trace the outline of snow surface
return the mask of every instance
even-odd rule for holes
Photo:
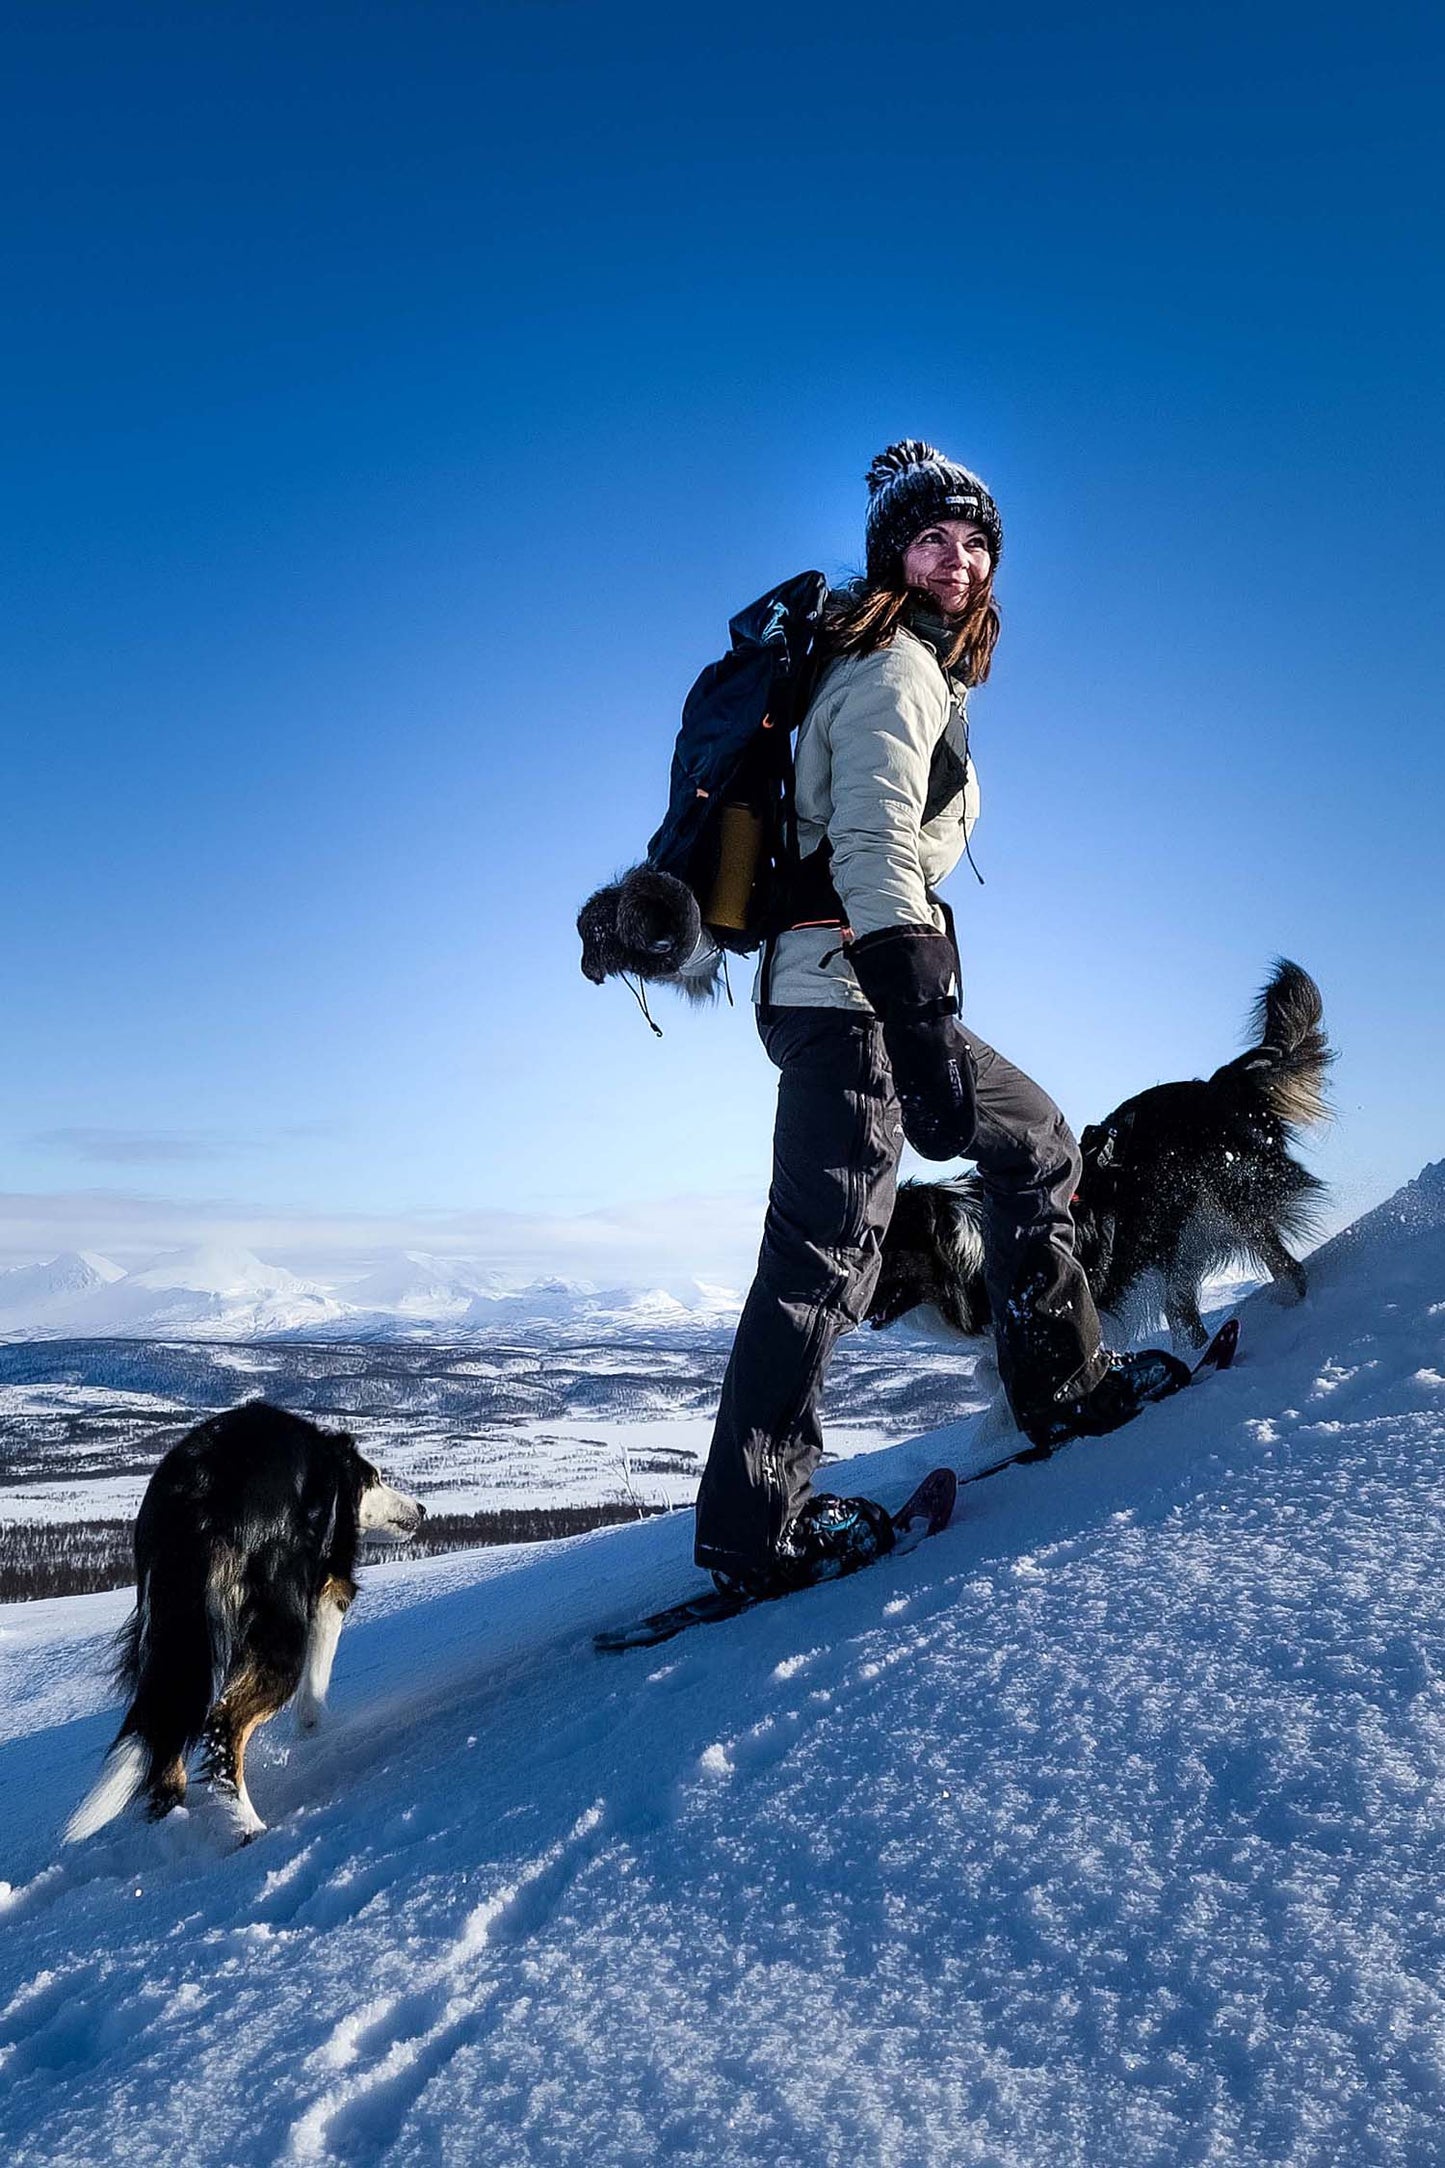
[[[175,2162],[856,2164],[893,2168],[1383,2163],[1437,2168],[1445,2064],[1445,1163],[1316,1254],[1303,1307],[1248,1301],[1241,1365],[1115,1436],[967,1490],[953,1528],[905,1558],[630,1658],[593,1656],[590,1631],[694,1586],[687,1513],[563,1545],[370,1567],[338,1657],[332,1727],[303,1747],[276,1725],[255,1752],[252,1790],[272,1829],[249,1849],[218,1858],[200,1810],[155,1828],[125,1823],[59,1856],[54,1832],[93,1779],[112,1726],[98,1664],[125,1600],[93,1597],[0,1611],[4,1903],[0,1969],[0,2138],[14,2163]],[[960,1425],[850,1464],[848,1477],[895,1501],[933,1461],[978,1458],[977,1425]]]

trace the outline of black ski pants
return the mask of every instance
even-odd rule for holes
[[[880,1026],[870,1017],[844,1009],[764,1006],[757,1011],[760,1036],[780,1075],[772,1182],[757,1272],[744,1306],[723,1383],[715,1430],[697,1501],[696,1556],[699,1566],[733,1571],[764,1566],[773,1558],[784,1527],[805,1500],[823,1451],[819,1404],[826,1366],[836,1339],[864,1319],[878,1278],[882,1242],[891,1215],[903,1137]],[[1078,1147],[1060,1112],[1040,1088],[970,1031],[966,1033],[975,1068],[978,1127],[972,1154],[986,1190],[985,1267],[1003,1386],[1020,1420],[1089,1389],[1104,1368],[1097,1314],[1075,1247],[1070,1205],[1081,1171]]]

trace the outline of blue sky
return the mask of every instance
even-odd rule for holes
[[[857,563],[868,459],[898,434],[924,434],[986,475],[1004,511],[1003,643],[975,712],[985,889],[954,877],[972,1024],[1045,1081],[1078,1124],[1147,1083],[1216,1066],[1276,952],[1316,973],[1339,1046],[1338,1123],[1317,1154],[1344,1218],[1444,1151],[1441,824],[1438,20],[1423,8],[1027,9],[996,20],[871,8],[666,11],[572,5],[71,6],[6,10],[5,557],[7,617],[0,1251],[16,1260],[77,1242],[139,1251],[226,1228],[295,1258],[395,1240],[569,1255],[579,1215],[642,1216],[702,1271],[744,1269],[767,1164],[772,1079],[745,1013],[665,1014],[654,1043],[624,991],[581,981],[571,920],[584,892],[639,853],[660,812],[679,701],[739,605],[793,570]]]

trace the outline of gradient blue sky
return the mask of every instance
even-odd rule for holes
[[[736,607],[795,569],[857,563],[867,460],[893,436],[924,434],[986,475],[1005,514],[1004,641],[975,715],[986,889],[954,877],[972,1020],[1086,1121],[1143,1084],[1216,1065],[1276,951],[1316,973],[1339,1046],[1338,1124],[1316,1157],[1344,1218],[1444,1151],[1441,819],[1440,27],[1435,9],[1314,7],[920,9],[538,5],[46,5],[4,10],[6,731],[0,1251],[14,1260],[77,1242],[141,1251],[224,1227],[295,1258],[395,1239],[520,1253],[549,1216],[641,1210],[704,1272],[744,1267],[766,1170],[772,1081],[745,1014],[665,1014],[654,1043],[625,992],[581,981],[571,920],[583,892],[638,853],[660,812],[678,703]]]

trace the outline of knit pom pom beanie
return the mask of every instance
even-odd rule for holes
[[[999,510],[982,479],[922,441],[907,439],[890,445],[873,460],[867,475],[870,498],[866,519],[866,570],[869,580],[884,582],[897,579],[904,551],[923,529],[935,521],[950,519],[971,521],[985,533],[995,567],[1001,554],[1002,532]]]

